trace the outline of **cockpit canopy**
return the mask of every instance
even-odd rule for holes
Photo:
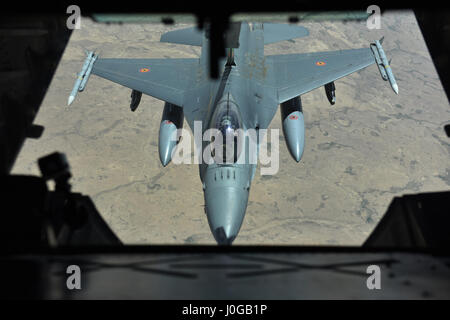
[[[214,149],[212,149],[212,155],[216,163],[234,163],[238,160],[240,145],[239,140],[239,136],[242,128],[242,123],[239,111],[236,105],[230,96],[219,102],[213,115],[211,123],[211,129],[217,129],[221,134],[221,141],[214,141]],[[220,150],[220,154],[216,153]]]

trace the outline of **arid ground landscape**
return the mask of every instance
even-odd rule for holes
[[[276,114],[270,127],[280,129],[280,167],[277,175],[261,176],[258,168],[252,185],[246,216],[234,244],[295,245],[361,245],[384,214],[392,198],[399,195],[450,189],[450,143],[442,127],[450,118],[449,105],[415,18],[412,12],[388,12],[382,16],[380,30],[369,30],[364,22],[315,22],[301,23],[311,31],[309,36],[265,46],[265,54],[285,54],[367,47],[373,41],[385,37],[383,45],[399,85],[399,95],[395,94],[387,82],[382,80],[375,64],[335,82],[337,103],[332,107],[329,103],[322,87],[302,96],[306,130],[304,156],[298,164],[289,155],[282,133],[280,113]],[[73,190],[91,196],[98,210],[125,244],[215,244],[203,209],[204,199],[197,165],[160,165],[158,153],[158,133],[164,102],[144,95],[137,112],[130,112],[130,89],[92,75],[84,92],[79,93],[74,103],[69,108],[66,102],[85,57],[85,49],[94,50],[105,58],[195,58],[200,56],[200,48],[159,42],[161,35],[168,31],[185,28],[189,25],[134,25],[100,24],[84,18],[80,29],[74,31],[34,123],[46,126],[43,135],[39,140],[27,139],[12,172],[39,174],[36,159],[54,151],[65,152],[71,165]]]

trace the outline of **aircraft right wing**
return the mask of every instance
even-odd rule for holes
[[[273,74],[273,81],[271,85],[276,87],[278,95],[278,102],[281,103],[331,82],[375,63],[375,58],[370,48],[350,50],[308,53],[304,54],[294,54],[267,56],[266,63],[270,66],[268,72]]]
[[[376,63],[384,80],[389,80],[394,91],[398,94],[398,87],[386,58],[384,51],[381,46],[382,41],[377,41],[368,48],[298,54],[274,55],[266,56],[267,74],[271,74],[266,84],[276,89],[279,103],[282,103],[288,100],[334,81],[373,64]]]

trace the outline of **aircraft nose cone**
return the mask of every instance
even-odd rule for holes
[[[220,187],[218,188],[205,189],[205,197],[206,211],[210,227],[215,239],[219,245],[230,245],[236,237],[239,231],[243,221],[248,201],[248,191],[243,188],[229,187]]]
[[[214,237],[219,245],[231,245],[231,244],[234,240],[236,236],[232,236],[228,235],[223,227],[218,227],[220,228],[216,228],[213,233]]]

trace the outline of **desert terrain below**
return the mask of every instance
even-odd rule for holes
[[[235,245],[361,245],[385,213],[393,197],[413,193],[448,190],[450,185],[450,145],[442,126],[450,120],[449,105],[413,12],[387,12],[382,17],[380,30],[369,30],[364,22],[314,22],[302,23],[311,33],[307,37],[266,45],[265,54],[288,54],[367,47],[373,41],[385,37],[383,45],[398,83],[399,95],[395,95],[388,82],[382,81],[376,64],[336,81],[336,105],[330,106],[322,87],[302,96],[305,119],[305,148],[302,160],[298,164],[291,158],[282,135],[280,114],[278,110],[269,128],[280,129],[280,166],[277,175],[262,176],[258,167],[251,189],[246,215]],[[161,166],[158,154],[158,133],[164,102],[144,94],[137,112],[130,112],[130,89],[92,75],[84,92],[79,93],[73,104],[68,108],[67,100],[85,57],[85,49],[94,50],[105,58],[199,58],[201,48],[159,42],[161,34],[190,26],[183,24],[168,25],[100,24],[84,18],[80,29],[73,33],[34,123],[46,126],[43,135],[39,140],[27,139],[12,171],[17,174],[39,174],[37,159],[55,151],[66,153],[71,166],[73,191],[91,196],[98,210],[123,242],[127,244],[215,244],[204,211],[204,198],[197,164]]]

